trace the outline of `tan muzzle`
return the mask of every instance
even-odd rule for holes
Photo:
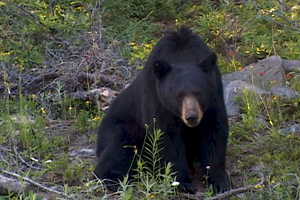
[[[188,95],[183,98],[181,114],[181,118],[186,125],[190,127],[194,127],[198,125],[200,122],[203,116],[203,111],[202,111],[200,106],[196,97],[192,95]]]

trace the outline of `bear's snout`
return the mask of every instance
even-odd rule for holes
[[[186,115],[186,121],[190,124],[196,124],[197,122],[198,116],[195,114],[190,114]]]
[[[184,97],[182,103],[182,109],[181,118],[186,125],[190,127],[194,127],[198,125],[202,119],[203,113],[196,97],[192,95],[190,95]]]

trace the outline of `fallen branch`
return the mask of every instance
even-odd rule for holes
[[[76,79],[77,77],[77,81],[81,82],[86,81],[95,82],[95,80],[97,80],[102,83],[102,84],[107,86],[108,85],[114,85],[115,83],[115,81],[110,79],[111,78],[107,78],[109,77],[104,75],[92,74],[83,72],[79,72],[81,73],[78,73]]]
[[[2,172],[6,174],[11,175],[11,176],[19,178],[28,182],[38,187],[53,193],[55,193],[61,196],[65,197],[69,199],[70,199],[72,198],[62,192],[55,190],[52,189],[45,186],[44,185],[34,181],[34,180],[31,179],[20,175],[9,171],[4,170],[0,170],[0,172]]]
[[[218,194],[215,196],[203,199],[203,196],[198,195],[194,195],[185,193],[180,193],[180,196],[190,199],[195,200],[217,200],[231,197],[235,195],[247,192],[256,190],[258,188],[264,187],[265,179],[264,175],[261,173],[259,173],[261,177],[261,180],[258,184],[244,187],[242,187],[230,190],[226,192],[219,194]]]
[[[20,162],[24,163],[27,167],[38,170],[42,170],[42,168],[33,166],[33,165],[28,163],[24,160],[20,154],[18,154],[18,158],[22,161]]]
[[[117,92],[111,89],[106,87],[101,87],[103,88],[88,90],[90,91],[80,91],[68,94],[68,96],[73,98],[76,100],[84,100],[82,101],[92,100],[96,103],[101,100],[109,104],[110,104],[112,100],[113,100],[117,93]]]

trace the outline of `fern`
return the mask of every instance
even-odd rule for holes
[[[160,155],[161,150],[162,152],[163,147],[161,147],[163,136],[163,132],[160,130],[156,130],[156,128],[153,132],[153,134],[149,134],[147,141],[145,145],[145,152],[141,155],[146,164],[149,168],[148,172],[154,179],[161,171],[161,161],[162,157]]]
[[[137,160],[137,168],[133,170],[136,172],[134,176],[135,182],[132,183],[137,187],[138,191],[147,197],[152,196],[151,198],[159,198],[159,196],[166,196],[174,193],[175,187],[171,185],[176,180],[175,174],[172,170],[172,163],[163,163],[162,160],[161,151],[163,150],[162,141],[163,143],[164,134],[162,131],[153,127],[153,131],[149,133],[147,125],[147,131],[144,142],[143,146]]]

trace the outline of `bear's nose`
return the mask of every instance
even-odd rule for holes
[[[194,114],[188,114],[187,116],[186,114],[186,119],[189,124],[193,124],[197,122],[198,116]]]

